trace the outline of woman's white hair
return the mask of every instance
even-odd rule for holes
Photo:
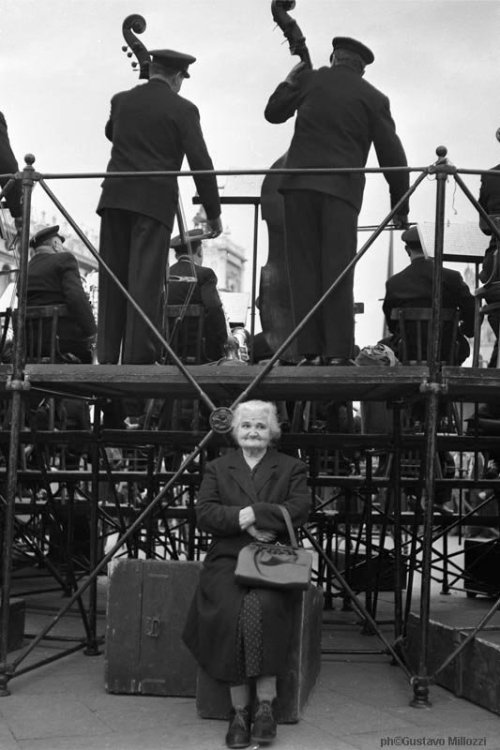
[[[250,400],[240,403],[234,410],[232,420],[232,434],[235,439],[237,430],[246,413],[251,412],[263,411],[268,418],[272,441],[278,440],[281,434],[281,429],[278,418],[276,406],[273,402],[269,402],[260,400]]]

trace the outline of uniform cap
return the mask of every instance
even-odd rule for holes
[[[346,37],[336,37],[332,39],[333,51],[337,49],[343,49],[348,50],[357,54],[361,57],[365,64],[370,64],[374,62],[374,54],[369,48],[360,42],[352,38]]]
[[[415,224],[409,228],[402,233],[401,238],[403,243],[411,247],[417,247],[422,248],[422,242],[418,228]]]
[[[210,233],[205,231],[200,228],[196,228],[188,231],[184,233],[185,237],[189,239],[192,243],[197,243],[210,237]],[[171,239],[170,246],[176,250],[182,247],[187,247],[187,242],[183,241],[183,238],[180,234]]]
[[[59,236],[59,237],[63,243],[66,239],[59,232],[59,225],[53,225],[41,229],[33,235],[30,241],[30,246],[35,248],[42,244],[46,241],[55,236]]]
[[[168,68],[182,72],[185,78],[190,77],[188,70],[188,66],[196,61],[196,58],[190,55],[172,50],[151,50],[150,53],[153,63],[156,63]]]

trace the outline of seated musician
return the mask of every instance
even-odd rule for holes
[[[97,329],[90,301],[83,287],[77,261],[73,254],[63,248],[64,238],[59,232],[59,225],[41,228],[31,239],[30,244],[34,251],[28,265],[27,290],[27,308],[34,306],[65,305],[66,312],[59,318],[57,331],[59,352],[63,355],[69,354],[76,358],[75,362],[92,363],[92,351]],[[44,328],[44,354],[48,355],[50,351],[50,333],[51,321],[49,317]]]
[[[75,364],[91,364],[97,328],[90,301],[83,287],[77,260],[71,252],[63,250],[64,238],[59,232],[59,225],[43,227],[31,238],[30,245],[34,251],[28,265],[27,288],[27,307],[59,305],[66,307],[57,321],[58,353],[63,361]],[[85,430],[90,428],[90,418],[87,404],[79,399],[65,398],[56,400],[56,424],[59,429]],[[40,401],[32,401],[31,421],[39,429],[46,429],[48,401],[44,398]],[[68,444],[66,451],[66,468],[78,468],[81,453],[86,449],[82,446]],[[43,319],[42,356],[50,355],[50,345],[52,318]],[[28,327],[27,336],[31,335]]]
[[[224,357],[225,351],[224,347],[228,338],[228,328],[221,300],[217,288],[217,276],[211,268],[202,265],[203,261],[202,240],[208,236],[202,229],[192,229],[187,232],[189,239],[190,248],[185,244],[180,236],[174,237],[171,241],[171,247],[175,250],[176,261],[169,269],[167,291],[167,305],[200,304],[205,308],[204,330],[205,346],[205,361],[216,361]]]
[[[391,313],[394,308],[425,307],[432,308],[434,261],[426,255],[417,226],[413,226],[402,233],[402,240],[405,244],[405,249],[411,261],[410,265],[387,280],[383,310],[387,324],[392,336],[383,342],[390,345],[399,358],[399,335],[398,320],[391,320]],[[442,308],[459,309],[460,321],[456,344],[456,364],[462,364],[470,354],[470,346],[466,337],[472,337],[474,333],[474,298],[459,272],[446,268],[442,268]],[[442,346],[448,346],[445,323],[442,336]],[[426,351],[427,342],[423,341],[423,351]]]

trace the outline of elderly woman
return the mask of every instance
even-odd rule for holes
[[[254,400],[242,403],[234,410],[232,432],[239,449],[224,455],[208,464],[200,489],[196,512],[198,529],[212,534],[213,540],[205,558],[198,587],[185,625],[184,640],[198,662],[212,678],[226,683],[230,692],[232,708],[226,743],[229,748],[243,748],[253,743],[270,743],[276,735],[276,722],[273,713],[277,678],[286,671],[291,628],[292,593],[273,589],[249,588],[236,583],[234,573],[239,550],[253,540],[273,541],[277,538],[287,539],[285,523],[279,505],[288,508],[294,527],[303,524],[308,518],[311,500],[306,481],[306,466],[302,461],[279,452],[270,446],[281,435],[276,410],[272,403]],[[252,725],[251,698],[254,687],[257,703]]]

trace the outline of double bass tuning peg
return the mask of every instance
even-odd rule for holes
[[[125,45],[124,45],[121,47],[122,51],[126,53],[128,51],[128,47]]]

